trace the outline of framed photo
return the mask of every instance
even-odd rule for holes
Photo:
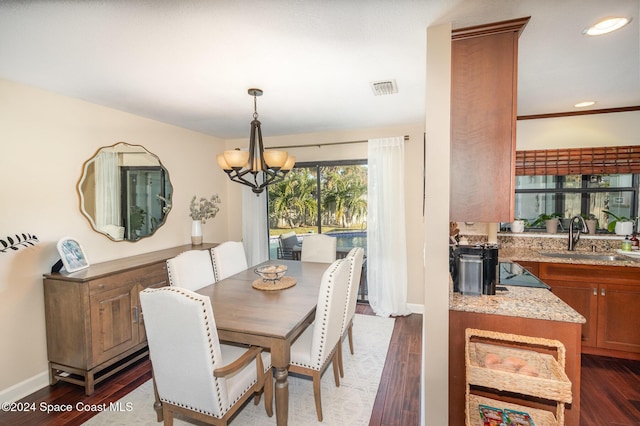
[[[75,239],[71,237],[64,237],[57,242],[57,249],[60,255],[64,267],[67,272],[74,272],[89,267],[89,262],[79,242]]]

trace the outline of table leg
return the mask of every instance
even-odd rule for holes
[[[288,405],[289,401],[288,380],[288,369],[290,361],[290,344],[286,341],[279,341],[271,346],[271,350],[272,364],[275,368],[275,388],[276,422],[278,426],[286,426],[288,421]]]
[[[276,416],[277,426],[283,426],[287,425],[288,417],[288,402],[289,398],[288,385],[288,369],[279,367],[280,368],[276,368],[275,379],[276,379],[275,388]]]

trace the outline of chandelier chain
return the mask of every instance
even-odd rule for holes
[[[257,120],[258,116],[257,109],[257,95],[254,91],[253,97],[254,95],[254,108],[253,119],[256,120]]]

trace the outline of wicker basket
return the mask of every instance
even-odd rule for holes
[[[557,349],[562,355],[558,361],[551,355],[543,354],[533,350],[518,349],[492,344],[467,341],[466,350],[466,371],[468,383],[476,385],[528,395],[571,404],[572,399],[571,384],[564,370],[564,345],[559,341],[521,336],[479,330],[467,329],[468,340],[471,336],[485,337],[489,339],[531,344],[539,346],[544,346]],[[526,360],[529,365],[535,367],[539,373],[537,377],[511,372],[487,368],[484,364],[484,358],[487,353],[494,353],[503,358],[513,356]]]
[[[572,401],[571,383],[557,361],[551,355],[543,354],[534,351],[508,348],[497,345],[470,342],[469,347],[469,362],[467,366],[467,373],[468,379],[471,384],[533,396],[568,403]],[[534,367],[540,374],[535,377],[513,372],[497,370],[486,367],[483,362],[485,355],[493,352],[503,359],[507,357],[516,357],[527,361],[527,365]]]
[[[565,348],[561,341],[495,332],[485,330],[467,329],[466,334],[465,356],[466,368],[466,381],[467,423],[471,424],[475,404],[469,399],[477,397],[470,394],[470,385],[474,385],[546,399],[557,402],[556,420],[552,423],[541,423],[564,425],[564,404],[572,402],[571,384],[564,370],[565,364]],[[516,357],[521,359],[538,371],[538,376],[531,376],[512,371],[505,371],[485,366],[485,356],[490,353],[497,355],[502,360],[507,357]],[[557,361],[553,356],[536,351],[535,347],[542,347],[554,350],[557,354]],[[500,342],[509,342],[532,347],[530,349],[522,349],[501,345]],[[475,337],[485,341],[471,341]],[[499,408],[507,405],[498,405]]]
[[[541,410],[519,405],[496,400],[476,395],[470,395],[469,400],[468,409],[470,410],[469,417],[469,425],[478,426],[483,426],[478,406],[481,404],[499,408],[504,408],[526,412],[532,416],[535,426],[558,426],[558,422],[552,413],[547,411]]]

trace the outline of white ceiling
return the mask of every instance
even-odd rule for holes
[[[106,0],[28,1],[0,0],[0,78],[38,87],[223,138],[247,137],[254,104],[246,89],[253,87],[264,89],[264,96],[258,98],[258,111],[265,136],[422,123],[424,119],[425,97],[426,26],[450,21],[457,28],[528,16],[532,16],[520,39],[519,58],[518,115],[573,111],[574,102],[596,99],[595,109],[640,105],[640,0],[265,0]],[[633,22],[619,32],[595,38],[581,35],[583,28],[610,15],[633,16]],[[374,97],[369,82],[395,78],[399,94]]]

